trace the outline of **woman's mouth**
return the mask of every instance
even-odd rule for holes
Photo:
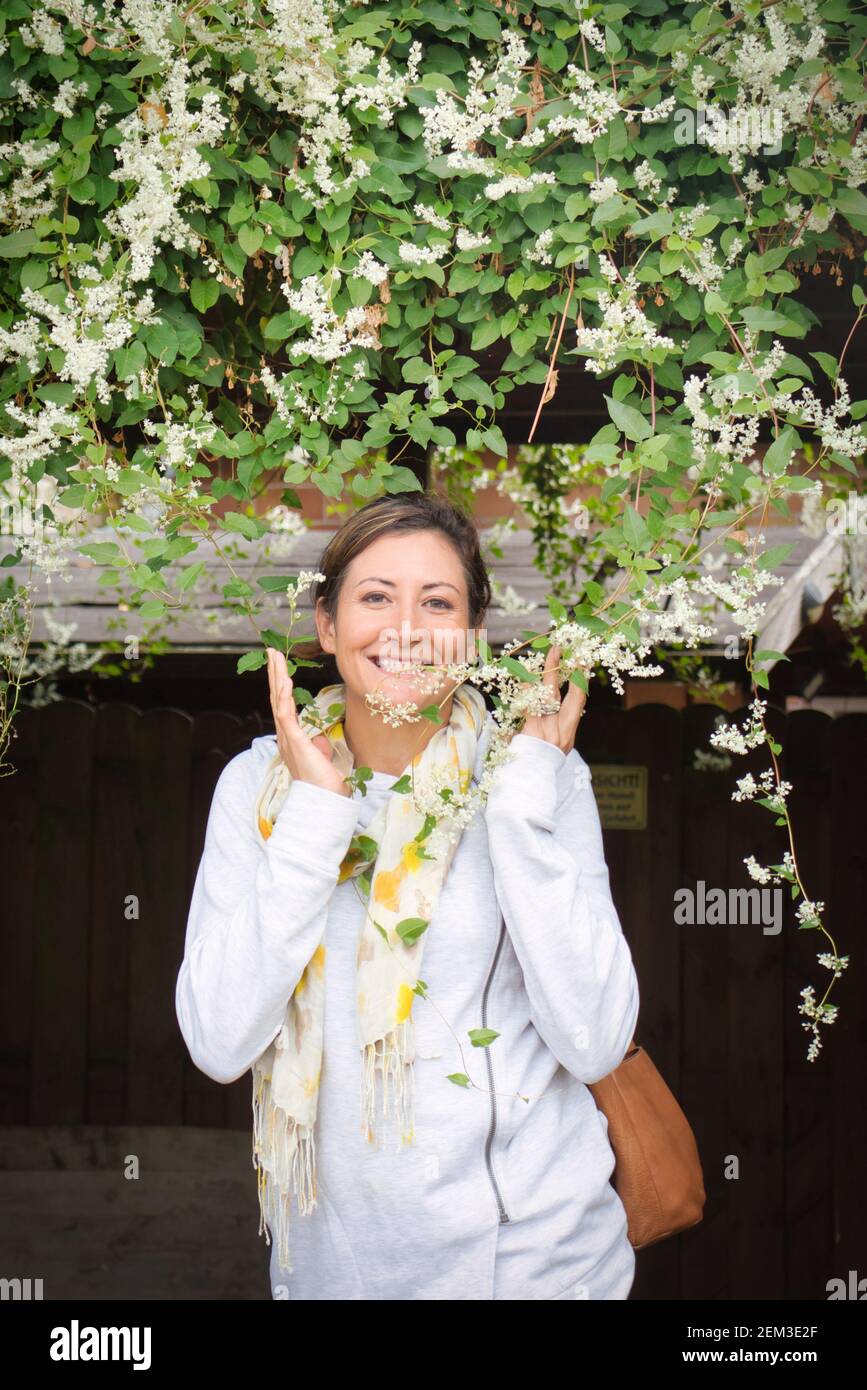
[[[390,658],[386,658],[387,665],[383,665],[383,659],[378,654],[367,658],[377,669],[385,674],[400,674],[405,671],[420,672],[420,661],[403,661],[399,662]]]

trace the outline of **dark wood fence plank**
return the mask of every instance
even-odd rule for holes
[[[2,970],[0,974],[0,1124],[24,1124],[30,1120],[30,1060],[31,1056],[34,978],[34,902],[37,876],[36,851],[39,800],[38,795],[39,742],[42,720],[39,710],[25,708],[15,717],[15,734],[7,757],[14,770],[0,780],[0,881],[3,897],[3,918],[6,923]]]
[[[130,966],[131,940],[141,929],[141,912],[144,899],[141,854],[141,825],[146,816],[141,800],[140,710],[123,703],[105,703],[97,708],[96,725],[93,813],[94,872],[89,966],[90,1016],[87,1122],[120,1125],[128,1119],[128,1030],[132,982]]]
[[[87,704],[72,700],[50,704],[41,713],[38,789],[37,869],[33,920],[35,944],[31,1070],[31,1123],[81,1123],[85,1120],[88,1011],[87,968],[92,883],[94,872],[91,832],[94,712]]]
[[[706,1202],[702,1223],[681,1238],[681,1297],[711,1300],[729,1298],[728,1263],[728,1197],[722,1162],[727,1151],[727,1115],[721,1100],[726,1094],[728,1009],[727,991],[722,986],[727,977],[728,947],[724,931],[711,926],[681,926],[682,956],[681,1105],[695,1133],[704,1174]],[[730,772],[696,767],[695,751],[721,756],[708,742],[718,715],[729,716],[717,706],[691,705],[684,712],[683,839],[682,886],[696,891],[699,880],[709,886],[726,885],[729,856]]]
[[[817,963],[818,934],[798,929],[790,887],[786,886],[785,1062],[786,1066],[786,1298],[813,1300],[826,1297],[825,1281],[832,1266],[832,1186],[828,1179],[832,1166],[832,1096],[826,1055],[813,1064],[806,1059],[810,1038],[803,1028],[803,1017],[799,1014],[800,992],[807,984],[824,986],[829,978]],[[831,829],[832,732],[835,720],[821,712],[803,710],[788,716],[784,777],[794,785],[789,802],[799,869],[809,893],[816,899],[828,901],[834,852]]]
[[[178,941],[182,941],[188,906],[188,843],[192,721],[188,715],[168,708],[146,711],[141,719],[143,835],[141,916],[131,937],[132,992],[130,998],[129,1048],[129,1106],[139,1123],[174,1124],[183,1122],[184,1053],[175,1013],[174,990],[178,967]]]
[[[226,1124],[233,1129],[250,1131],[252,1120],[252,1076],[250,1071],[226,1088]],[[274,730],[273,721],[269,719],[265,721],[259,713],[245,717],[241,722],[235,752],[239,752],[250,747],[253,739]]]
[[[840,955],[849,955],[850,963],[827,1000],[839,1006],[839,1019],[820,1029],[830,1074],[833,1111],[833,1230],[832,1265],[826,1277],[848,1279],[852,1270],[860,1281],[867,1277],[867,1204],[864,1199],[865,1153],[867,1149],[867,1089],[864,1084],[864,1070],[867,1053],[867,953],[864,949],[867,893],[867,837],[865,833],[865,777],[867,773],[867,715],[848,715],[835,719],[832,734],[831,864],[830,887],[825,898],[828,928]],[[830,944],[821,932],[804,932],[815,951],[831,951]],[[825,983],[832,977],[816,962],[816,970]],[[825,989],[816,987],[816,999],[820,1001]]]
[[[202,853],[208,816],[215,786],[223,769],[240,749],[239,745],[243,736],[241,721],[233,716],[216,712],[197,715],[192,730],[191,759],[191,784],[188,847],[187,905],[191,897],[199,861]],[[229,1093],[233,1087],[217,1086],[198,1069],[187,1055],[184,1070],[184,1111],[186,1123],[203,1126],[223,1126],[228,1123],[227,1108]],[[178,970],[183,956],[183,934],[178,941]]]
[[[729,1296],[776,1300],[785,1296],[784,1231],[785,1135],[783,1043],[785,1008],[784,930],[777,935],[765,934],[762,924],[737,924],[706,929],[724,933],[728,942],[728,1158],[737,1162],[738,1177],[729,1177]],[[751,802],[731,803],[728,870],[723,885],[728,889],[760,888],[750,877],[743,860],[751,853],[761,865],[780,862],[786,842],[771,813]],[[769,751],[763,744],[746,755],[733,754],[730,788],[749,771],[757,779],[770,762]],[[785,716],[769,707],[766,720],[773,737],[784,743]],[[749,715],[746,706],[731,715],[731,722],[742,725]]]
[[[635,961],[641,1003],[636,1035],[676,1094],[679,1086],[679,999],[680,940],[673,922],[673,895],[681,880],[680,855],[681,725],[680,713],[666,706],[647,703],[628,713],[601,708],[579,726],[578,749],[589,763],[645,766],[648,770],[647,828],[643,831],[605,829],[604,840],[615,903]],[[677,1243],[668,1240],[644,1253],[635,1285],[636,1296],[678,1297]]]

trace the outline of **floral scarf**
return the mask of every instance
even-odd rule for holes
[[[411,785],[448,789],[454,799],[466,794],[472,778],[479,739],[487,716],[482,693],[466,684],[455,689],[449,722],[441,726],[406,768],[407,794],[394,793],[352,843],[341,865],[336,883],[360,875],[368,906],[357,949],[357,1032],[363,1055],[362,1134],[375,1144],[376,1072],[381,1073],[382,1117],[390,1114],[390,1092],[397,1100],[396,1117],[402,1144],[414,1139],[413,1084],[414,1039],[411,1012],[426,936],[424,928],[434,914],[442,885],[460,839],[459,832],[435,858],[424,845],[434,821],[416,806]],[[291,1272],[289,1249],[289,1213],[293,1188],[302,1214],[317,1205],[314,1132],[323,1055],[326,950],[322,942],[313,954],[288,1001],[282,1030],[253,1066],[253,1166],[258,1170],[260,1230],[270,1245],[265,1206],[272,1186],[278,1189],[276,1229],[280,1265]],[[299,714],[300,725],[310,737],[324,734],[334,746],[333,763],[347,777],[354,769],[353,757],[344,736],[345,689],[342,683],[327,686]],[[291,774],[277,752],[269,767],[254,809],[256,832],[267,841],[291,783]]]

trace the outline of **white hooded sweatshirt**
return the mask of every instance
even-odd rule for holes
[[[215,791],[191,905],[175,1000],[179,1025],[193,1061],[206,1075],[226,1085],[246,1073],[280,1032],[288,999],[314,951],[324,940],[327,960],[323,1062],[316,1128],[317,1206],[303,1215],[292,1202],[290,1221],[291,1270],[280,1267],[271,1241],[272,1297],[299,1300],[627,1299],[636,1267],[623,1206],[610,1181],[615,1162],[604,1117],[586,1086],[618,1067],[631,1043],[640,1003],[633,961],[613,904],[590,770],[580,755],[521,733],[512,739],[513,759],[499,768],[486,806],[464,830],[427,931],[422,973],[428,996],[415,999],[415,1141],[401,1146],[397,1136],[373,1146],[361,1131],[361,1057],[355,1027],[356,949],[366,908],[352,879],[335,883],[353,834],[367,826],[397,778],[381,771],[350,797],[296,779],[267,842],[254,829],[253,808],[277,739],[261,736],[224,768]],[[494,718],[489,714],[479,741],[475,777],[479,777]],[[488,1047],[473,1045],[467,1033],[484,1027],[500,1034]],[[251,1223],[259,1220],[251,1158]],[[459,1072],[471,1077],[470,1088],[447,1079]]]

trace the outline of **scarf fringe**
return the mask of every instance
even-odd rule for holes
[[[317,1205],[315,1137],[312,1128],[301,1125],[271,1104],[271,1079],[254,1072],[252,1164],[256,1171],[260,1218],[258,1233],[270,1247],[272,1234],[276,1238],[279,1266],[291,1273],[290,1232],[291,1197],[294,1191],[299,1213],[308,1215]],[[376,1143],[377,1073],[381,1079],[381,1119],[386,1120],[393,1114],[402,1145],[414,1142],[414,1067],[407,1059],[408,1021],[363,1049],[363,1115],[361,1128],[369,1143]],[[268,1209],[271,1196],[277,1200]]]
[[[381,1092],[382,1100],[381,1117],[386,1120],[391,1113],[391,1102],[395,1101],[394,1116],[402,1145],[414,1142],[414,1066],[407,1060],[410,1020],[406,1021],[383,1037],[363,1046],[363,1086],[361,1131],[369,1143],[376,1143],[376,1080],[378,1071],[382,1079]]]
[[[276,1237],[279,1264],[289,1272],[293,1271],[289,1246],[291,1197],[294,1190],[299,1212],[307,1215],[317,1204],[316,1162],[314,1130],[300,1124],[271,1104],[269,1078],[254,1073],[253,1102],[253,1166],[258,1172],[257,1183],[260,1215],[258,1235],[265,1234],[267,1246],[271,1244],[270,1224]],[[269,1198],[276,1197],[276,1211],[268,1212]],[[264,1123],[267,1116],[267,1135]]]

